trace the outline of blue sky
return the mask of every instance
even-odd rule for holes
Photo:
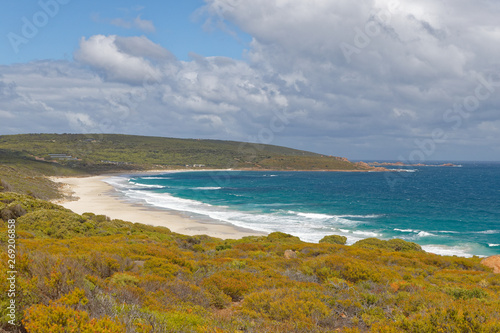
[[[3,2],[0,14],[0,134],[37,133],[110,133],[232,140],[280,145],[359,160],[387,159],[418,163],[434,160],[500,160],[500,2],[496,0],[362,0],[308,0],[101,1],[41,0]]]
[[[230,28],[234,35],[229,34],[213,26],[205,25],[206,17],[200,9],[204,6],[204,2],[191,0],[175,1],[147,1],[143,3],[135,1],[82,1],[70,0],[67,4],[56,2],[59,8],[56,10],[51,0],[42,0],[45,7],[58,12],[54,17],[50,17],[48,23],[39,29],[38,34],[27,43],[20,44],[18,54],[11,46],[8,34],[13,33],[23,37],[22,29],[25,24],[21,18],[25,17],[33,24],[33,16],[44,9],[37,1],[10,1],[3,4],[0,16],[0,50],[0,64],[19,63],[47,59],[71,59],[74,51],[78,48],[78,42],[82,36],[88,37],[96,34],[130,36],[145,35],[152,41],[168,49],[180,60],[188,60],[191,52],[206,56],[224,56],[240,59],[252,38],[232,24]],[[112,20],[120,19],[124,22],[132,22],[138,17],[142,20],[151,22],[154,27],[154,31],[141,29],[132,23],[130,27],[113,25]]]

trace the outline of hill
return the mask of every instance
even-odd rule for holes
[[[47,161],[58,167],[65,167],[84,172],[95,172],[136,169],[175,169],[188,167],[219,168],[238,168],[293,170],[367,170],[373,168],[363,164],[350,162],[343,158],[322,155],[310,152],[276,146],[230,141],[184,139],[108,134],[27,134],[23,135],[8,135],[0,136],[0,148],[5,152],[16,152],[20,157],[33,163]]]
[[[266,145],[229,141],[185,139],[108,134],[24,134],[0,136],[0,190],[11,190],[45,199],[54,199],[61,196],[56,185],[44,176],[70,176],[125,171],[184,169],[194,168],[201,169],[224,169],[323,170],[354,171],[381,170],[362,163],[352,163],[344,158],[320,155],[315,153],[271,145]]]

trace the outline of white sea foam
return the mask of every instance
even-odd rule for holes
[[[130,187],[130,184],[127,178],[121,177],[112,177],[104,179],[103,180],[103,181],[114,187],[118,189],[125,189]]]
[[[406,172],[411,173],[418,172],[418,169],[388,169],[389,171],[402,172]]]
[[[355,218],[359,219],[372,218],[376,218],[381,216],[379,215],[333,215],[317,213],[307,213],[291,211],[288,211],[288,213],[311,219],[338,219]]]
[[[360,223],[360,221],[353,220],[344,218],[340,215],[332,215],[316,213],[304,213],[300,212],[288,211],[289,214],[295,215],[300,218],[298,219],[300,222],[304,222],[308,220],[314,220],[318,222],[326,222],[338,224],[349,225],[356,225]]]
[[[241,211],[222,206],[214,206],[209,204],[194,200],[175,197],[167,193],[159,193],[142,190],[129,183],[129,189],[123,191],[126,197],[133,200],[138,200],[157,207],[185,212],[189,214],[194,214],[208,217],[214,220],[228,223],[238,226],[266,232],[283,231],[299,237],[304,241],[317,242],[326,235],[331,234],[331,224],[350,225],[354,225],[359,222],[340,218],[334,215],[318,214],[311,214],[305,213],[301,216],[295,212],[292,214],[283,214],[283,212],[267,213],[251,212]],[[375,236],[371,233],[364,234],[360,232],[356,235],[346,235],[348,239],[348,243],[353,243],[363,238]],[[327,221],[328,225],[321,223]]]
[[[425,237],[436,236],[436,235],[429,232],[421,231],[417,233],[417,236],[420,237]]]
[[[345,218],[359,218],[363,219],[374,218],[378,218],[382,216],[383,215],[370,214],[372,215],[338,215],[338,217]]]
[[[157,189],[162,189],[166,188],[165,186],[149,184],[144,184],[132,182],[129,182],[132,184],[138,187],[146,188]]]
[[[164,180],[173,179],[170,177],[142,177],[140,178],[151,180]]]
[[[354,230],[352,233],[358,235],[360,235],[366,237],[378,237],[382,236],[381,234],[373,232],[365,231]]]
[[[194,187],[189,189],[196,190],[218,190],[223,188],[221,187]]]
[[[487,230],[483,231],[475,232],[473,233],[486,234],[495,234],[500,233],[500,231],[498,230]]]
[[[500,244],[488,244],[489,247],[499,247],[500,245]]]
[[[307,213],[288,211],[292,214],[296,214],[296,215],[310,219],[331,219],[336,217],[337,216],[324,214],[314,213]]]
[[[408,229],[404,229],[394,228],[393,230],[406,233],[412,233],[416,235],[412,236],[411,237],[411,238],[418,237],[418,238],[423,237],[427,237],[436,236],[436,235],[430,232],[418,230]]]
[[[412,229],[400,229],[396,228],[392,230],[403,232],[405,232],[410,233],[408,232],[414,233],[419,232]]]
[[[434,245],[424,245],[423,244],[422,249],[427,252],[436,254],[440,255],[453,256],[466,257],[470,257],[474,256],[470,253],[472,249],[468,246],[456,246]]]
[[[167,187],[163,186],[154,184],[146,184],[138,183],[127,178],[123,177],[111,177],[109,178],[103,180],[103,181],[116,188],[120,190],[137,189],[145,188],[158,189],[163,189]]]

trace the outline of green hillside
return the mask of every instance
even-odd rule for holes
[[[345,159],[277,146],[246,143],[230,141],[183,139],[107,134],[27,134],[25,135],[10,135],[0,136],[0,154],[7,152],[18,152],[21,158],[34,163],[41,161],[52,161],[52,165],[62,166],[81,172],[95,172],[136,169],[167,169],[191,167],[195,165],[207,168],[246,168],[292,170],[365,170],[371,168],[365,165],[352,163]],[[49,154],[60,154],[57,158]],[[56,172],[64,170],[59,168]],[[4,163],[2,157],[0,163]]]

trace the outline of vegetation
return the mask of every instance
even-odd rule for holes
[[[173,233],[166,228],[131,223],[89,213],[78,215],[60,206],[27,195],[5,192],[0,194],[0,241],[5,249],[8,235],[6,220],[14,217],[17,222],[17,297],[18,315],[15,328],[7,322],[7,292],[0,295],[0,327],[7,331],[51,332],[355,332],[500,332],[500,276],[480,264],[480,258],[445,257],[427,253],[414,244],[399,240],[384,241],[364,240],[352,246],[334,244],[342,239],[327,236],[320,244],[306,243],[293,236],[279,232],[259,237],[255,236],[234,240],[223,240],[206,236],[187,236]],[[7,269],[2,267],[0,280],[3,290],[7,290]],[[3,265],[7,264],[7,253],[3,250],[0,254]],[[285,257],[285,252],[291,252],[297,255]]]
[[[326,236],[317,244],[302,242],[298,237],[279,232],[233,240],[225,240],[204,236],[188,236],[172,233],[169,229],[112,219],[91,213],[80,215],[46,200],[59,197],[58,186],[45,177],[52,175],[79,175],[108,171],[182,167],[186,164],[201,164],[211,168],[240,168],[360,170],[367,167],[341,159],[280,147],[205,140],[188,140],[112,135],[25,135],[0,137],[0,242],[5,249],[9,239],[8,220],[16,220],[16,325],[9,324],[8,307],[10,299],[6,291],[0,294],[0,330],[10,332],[109,332],[333,332],[500,332],[500,276],[481,264],[479,258],[444,257],[424,252],[417,244],[395,239],[387,241],[367,239],[345,247],[345,236]],[[5,291],[10,287],[7,266],[9,251],[1,251],[0,287]],[[62,159],[48,154],[65,154]]]
[[[45,199],[53,199],[61,197],[57,184],[49,180],[46,176],[74,176],[83,174],[83,170],[69,168],[57,163],[51,163],[37,160],[22,152],[0,149],[0,192],[7,191],[13,191],[30,195]]]
[[[345,245],[347,241],[347,237],[338,235],[330,235],[322,238],[319,242],[320,243],[327,243],[334,244]]]
[[[185,168],[186,165],[210,168],[239,168],[293,170],[366,170],[374,168],[362,163],[352,163],[342,158],[321,155],[310,152],[275,146],[228,141],[183,139],[106,134],[25,134],[0,136],[0,163],[9,163],[7,156],[16,156],[17,160],[22,159],[24,165],[28,164],[45,170],[44,174],[60,173],[69,171],[94,173],[104,171]],[[50,154],[62,154],[58,158]]]
[[[379,249],[383,249],[395,251],[423,251],[420,245],[412,242],[408,242],[400,239],[392,239],[387,241],[374,238],[367,238],[357,242],[353,246],[359,247],[367,249],[372,249],[374,250]]]

